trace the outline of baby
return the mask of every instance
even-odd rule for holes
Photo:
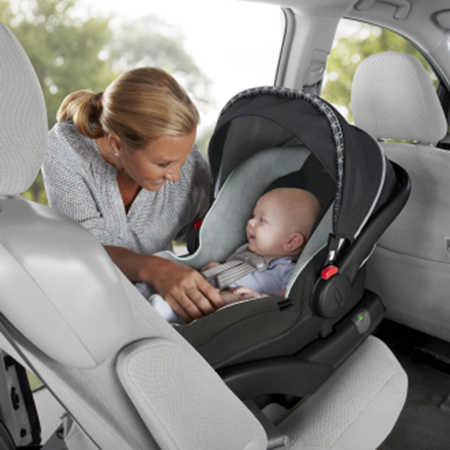
[[[317,198],[308,191],[294,188],[279,188],[268,192],[259,199],[253,212],[253,216],[247,223],[246,231],[248,243],[241,247],[232,255],[223,266],[216,262],[210,263],[201,270],[204,276],[214,285],[223,289],[221,295],[226,304],[253,298],[272,295],[284,295],[297,260],[303,249],[309,237],[313,225],[321,207]],[[180,322],[179,318],[165,301],[158,294],[149,298],[152,305],[170,322]],[[222,277],[222,281],[231,278],[226,275],[229,266],[243,263],[238,269],[234,269],[234,276],[240,271],[248,274],[225,287],[216,283],[215,277]],[[233,263],[237,259],[242,263]]]

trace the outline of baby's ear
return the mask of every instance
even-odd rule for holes
[[[300,233],[296,232],[295,233],[291,233],[288,238],[283,247],[285,251],[291,252],[295,251],[304,245],[305,241],[306,241],[304,236]]]

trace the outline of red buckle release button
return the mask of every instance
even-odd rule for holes
[[[328,280],[339,272],[339,268],[336,266],[335,266],[332,265],[327,267],[322,270],[321,276],[323,280]]]
[[[197,220],[199,221],[195,222],[193,226],[194,230],[198,230],[201,226],[203,222],[203,220]]]

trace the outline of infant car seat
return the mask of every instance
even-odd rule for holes
[[[350,125],[332,106],[314,95],[289,89],[268,87],[247,90],[234,97],[222,111],[209,146],[209,155],[213,179],[214,201],[199,231],[199,247],[194,253],[184,257],[176,257],[170,251],[159,254],[198,269],[210,261],[222,262],[238,247],[246,241],[245,226],[259,197],[273,187],[294,186],[313,192],[324,205],[307,244],[298,261],[284,297],[272,296],[232,304],[188,325],[175,325],[176,329],[215,367],[235,392],[243,399],[253,398],[267,394],[287,394],[302,398],[316,388],[370,335],[384,317],[385,310],[381,301],[374,293],[364,289],[365,265],[379,237],[404,206],[410,191],[409,178],[402,168],[388,161],[376,140],[363,131]]]

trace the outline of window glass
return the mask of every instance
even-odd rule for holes
[[[373,54],[388,51],[393,51],[412,54],[423,64],[434,84],[437,88],[438,81],[432,69],[420,52],[405,39],[397,34],[382,28],[348,20],[342,20],[338,28],[332,51],[327,61],[326,72],[321,96],[336,107],[348,121],[353,122],[350,99],[353,76],[357,66],[364,59]]]

